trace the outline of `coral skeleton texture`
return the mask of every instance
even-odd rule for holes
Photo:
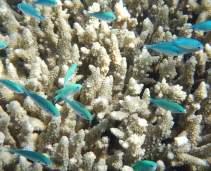
[[[79,101],[89,110],[93,117],[92,121],[76,117],[74,112],[64,100],[59,100],[55,106],[60,110],[61,118],[56,118],[43,111],[28,97],[24,94],[17,94],[0,85],[0,146],[22,149],[30,149],[44,154],[50,157],[53,165],[44,165],[32,162],[23,157],[4,151],[0,151],[0,171],[34,170],[55,171],[132,171],[131,164],[141,159],[153,160],[158,163],[157,171],[211,171],[211,165],[211,45],[211,32],[195,31],[191,29],[187,29],[187,25],[198,23],[210,19],[211,11],[211,0],[187,0],[183,1],[175,0],[81,0],[58,0],[58,5],[51,7],[32,5],[47,19],[41,22],[20,12],[17,7],[21,0],[0,0],[0,40],[5,42],[9,46],[5,49],[0,51],[0,78],[8,79],[17,83],[21,81],[26,88],[51,101],[55,95],[55,91],[63,87],[64,76],[69,67],[74,63],[79,65],[67,84],[82,84],[82,90],[70,98]],[[152,44],[171,40],[180,36],[192,37],[202,42],[206,49],[182,56],[171,57],[145,48],[143,44]],[[185,114],[176,114],[155,106],[148,101],[148,96],[169,99],[183,106],[186,112]],[[117,18],[110,22],[101,21],[84,13],[83,10],[94,12],[105,10],[113,12]],[[33,0],[24,0],[25,3],[32,4]]]

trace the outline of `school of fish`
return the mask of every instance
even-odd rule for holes
[[[149,48],[168,56],[174,56],[183,55],[188,53],[192,53],[204,49],[202,43],[195,39],[191,38],[181,37],[177,37],[179,38],[173,39],[169,42],[161,42],[157,44],[149,45],[145,44],[144,47]],[[93,119],[91,114],[85,107],[82,103],[66,98],[70,95],[73,95],[81,90],[82,86],[81,84],[72,84],[66,85],[69,78],[73,75],[78,65],[73,63],[69,68],[64,78],[64,87],[56,91],[56,95],[53,99],[55,104],[59,98],[61,98],[66,101],[77,115],[88,120],[92,120]],[[48,100],[41,96],[36,93],[26,89],[21,83],[18,84],[10,80],[4,79],[0,79],[0,84],[6,87],[12,91],[21,94],[26,93],[42,110],[51,115],[55,117],[60,117],[60,113],[58,109]],[[56,0],[38,0],[30,4],[20,3],[16,6],[26,15],[42,21],[42,22],[47,19],[39,13],[33,6],[38,5],[49,7],[53,7],[58,4]],[[15,153],[25,157],[34,162],[39,162],[46,165],[51,165],[52,163],[51,159],[45,155],[40,153],[28,150],[12,149],[4,146],[6,152]],[[185,113],[185,109],[180,105],[167,99],[154,99],[149,96],[149,101],[166,110],[169,110],[173,113]],[[140,160],[131,165],[134,170],[141,171],[156,171],[157,165],[154,161],[146,160]],[[95,12],[91,12],[84,10],[83,12],[91,17],[108,22],[117,19],[114,13],[106,11]],[[211,31],[211,21],[209,20],[191,26],[187,28],[206,32]],[[0,50],[4,49],[8,47],[6,43],[0,40]]]

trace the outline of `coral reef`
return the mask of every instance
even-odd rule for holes
[[[176,0],[168,1],[160,0],[156,1],[148,0],[92,0],[58,0],[58,6],[48,7],[33,5],[47,19],[41,22],[25,15],[18,10],[16,6],[21,1],[0,0],[0,40],[7,43],[8,48],[0,51],[0,77],[16,82],[21,81],[27,89],[35,92],[51,101],[55,95],[54,91],[63,87],[63,79],[68,68],[71,64],[76,63],[79,67],[68,82],[82,84],[81,92],[76,94],[72,98],[83,103],[93,116],[93,120],[89,121],[82,118],[76,118],[74,111],[61,99],[56,105],[61,114],[61,118],[52,117],[43,111],[26,95],[14,93],[1,85],[0,90],[0,146],[23,149],[30,149],[48,155],[54,164],[48,166],[37,163],[33,163],[24,158],[4,151],[0,153],[0,170],[34,170],[105,171],[132,171],[131,164],[140,159],[150,159],[158,163],[158,171],[184,170],[191,171],[211,170],[211,87],[211,48],[209,44],[211,33],[187,29],[186,25],[204,21],[210,18],[210,0],[203,0],[199,1],[191,0],[180,1]],[[193,37],[204,43],[206,49],[185,56],[167,57],[154,51],[147,50],[143,45],[157,43],[161,41],[168,41],[179,36]],[[148,96],[166,98],[182,105],[186,109],[186,114],[175,114],[154,106],[147,101]],[[84,14],[83,10],[94,12],[105,10],[112,11],[118,18],[111,22],[101,21]],[[24,0],[30,4],[33,0]]]

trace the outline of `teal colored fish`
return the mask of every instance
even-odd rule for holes
[[[181,50],[183,53],[183,50],[191,51],[195,51],[193,52],[204,49],[204,47],[202,43],[195,39],[183,37],[179,37],[176,39],[174,39],[171,43],[175,44],[177,47],[183,49]]]
[[[62,88],[63,89],[56,90],[56,94],[58,94],[53,98],[54,102],[55,104],[57,100],[62,97],[68,97],[66,96],[71,95],[79,91],[81,91],[79,90],[83,87],[82,86],[81,84],[72,84],[68,85]]]
[[[19,3],[17,6],[23,13],[27,15],[35,18],[38,19],[42,20],[42,21],[46,19],[42,16],[41,16],[39,12],[31,6],[27,4],[23,3]]]
[[[182,51],[180,49],[170,42],[163,42],[159,44],[149,45],[144,44],[144,46],[146,46],[148,48],[155,50],[155,51],[163,53],[163,54],[171,56],[175,56],[182,55]]]
[[[54,6],[58,4],[56,0],[38,0],[34,2],[33,3],[33,4],[45,6],[50,7]]]
[[[72,64],[69,68],[67,72],[66,73],[65,77],[64,78],[64,85],[65,87],[68,80],[74,72],[77,67],[77,64]]]
[[[26,89],[20,84],[20,85],[26,94],[38,105],[41,109],[50,114],[56,117],[60,117],[60,113],[59,111],[51,102],[37,94]]]
[[[148,98],[150,98],[149,101],[152,102],[158,106],[166,110],[169,110],[173,113],[185,113],[185,109],[183,107],[176,103],[172,101],[165,99],[154,99],[150,97]]]
[[[23,89],[17,84],[9,80],[5,79],[0,79],[0,84],[4,85],[5,86],[12,91],[18,93],[24,93]]]
[[[131,166],[134,170],[135,171],[156,171],[157,165],[155,162],[148,160],[140,160],[138,161],[131,165]]]
[[[196,24],[189,27],[187,27],[195,30],[198,30],[206,32],[211,31],[211,20],[206,20],[208,21],[201,22]]]
[[[70,100],[65,97],[64,96],[65,101],[69,104],[77,115],[86,119],[91,120],[92,120],[92,116],[88,110],[86,109],[84,105],[79,102]]]
[[[7,46],[7,44],[1,41],[0,42],[0,50],[6,48]]]
[[[110,12],[96,12],[92,13],[88,11],[84,10],[84,12],[88,14],[89,16],[94,17],[100,20],[107,21],[111,21],[116,19],[116,18],[115,14],[114,14]]]
[[[50,158],[40,153],[28,150],[24,150],[16,149],[7,148],[7,150],[8,152],[17,154],[21,156],[23,156],[32,161],[36,163],[37,162],[47,165],[52,165],[52,162]]]

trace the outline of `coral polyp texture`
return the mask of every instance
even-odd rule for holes
[[[71,64],[77,64],[77,68],[66,84],[82,84],[82,90],[69,98],[79,101],[87,108],[92,115],[92,122],[77,116],[71,107],[62,99],[55,104],[62,117],[54,117],[41,110],[26,94],[17,94],[1,85],[0,89],[0,170],[23,170],[92,171],[132,171],[131,165],[141,159],[154,160],[157,164],[157,171],[175,171],[179,170],[194,171],[211,170],[211,78],[211,48],[210,44],[211,33],[189,29],[186,26],[210,19],[211,10],[210,5],[210,0],[163,1],[141,0],[83,0],[58,0],[58,5],[51,7],[33,5],[31,0],[25,0],[24,2],[32,5],[46,19],[42,21],[26,15],[17,9],[17,5],[21,1],[0,0],[0,41],[7,43],[7,48],[0,50],[0,78],[11,80],[16,83],[21,82],[26,89],[34,92],[51,101],[55,95],[55,91],[62,88],[66,72]],[[145,48],[142,44],[153,44],[174,39],[180,36],[191,37],[203,42],[204,50],[180,56],[171,57]],[[52,165],[43,165],[39,163],[34,163],[21,156],[4,151],[4,147],[32,150],[51,157]],[[155,106],[149,102],[149,97],[165,98],[183,106],[186,113],[178,114]],[[108,22],[102,21],[85,14],[83,9],[91,12],[108,11],[113,12],[116,16],[115,20]]]

